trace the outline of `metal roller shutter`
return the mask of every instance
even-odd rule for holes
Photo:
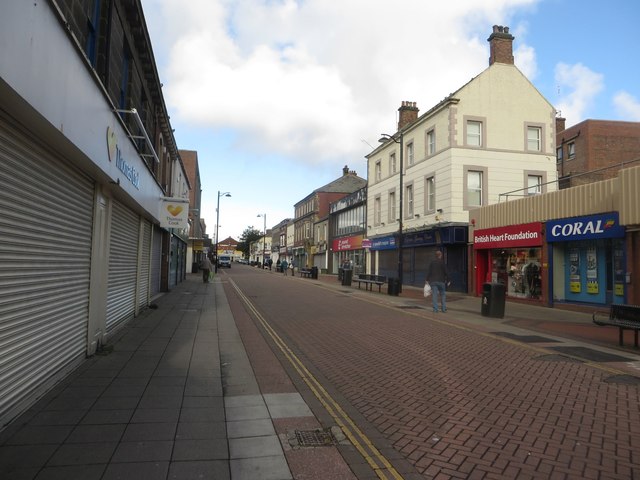
[[[139,229],[139,216],[114,199],[112,203],[109,261],[109,268],[107,298],[107,307],[106,330],[108,334],[127,320],[133,318],[135,311],[135,305],[137,281]]]
[[[64,368],[85,355],[87,335],[94,186],[92,181],[53,156],[33,138],[13,126],[18,124],[0,112],[0,256],[0,426],[5,424],[38,394],[64,375]]]
[[[154,226],[153,231],[152,245],[151,273],[151,284],[150,288],[151,298],[161,292],[161,277],[162,241],[163,235],[162,230]]]
[[[143,221],[142,225],[139,268],[138,291],[138,302],[137,304],[139,309],[144,308],[149,305],[150,291],[150,272],[151,250],[151,239],[152,225],[147,221]]]
[[[178,274],[179,252],[179,241],[177,237],[173,236],[171,238],[170,256],[169,273],[169,286],[172,287],[176,286],[178,281]]]

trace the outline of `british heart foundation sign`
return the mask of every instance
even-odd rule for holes
[[[180,199],[162,198],[160,204],[160,226],[164,228],[183,229],[188,228],[188,218],[189,204],[188,200]]]

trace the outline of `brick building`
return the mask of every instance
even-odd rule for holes
[[[637,165],[640,160],[640,122],[633,122],[587,119],[565,130],[565,121],[562,117],[556,120],[556,152],[558,173],[560,188],[565,188],[617,177],[617,172],[622,168]]]

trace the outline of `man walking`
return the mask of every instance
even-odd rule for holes
[[[208,257],[205,255],[202,261],[200,266],[202,270],[203,277],[203,281],[204,283],[208,283],[209,281],[210,273],[212,269],[212,264]]]
[[[441,312],[446,312],[446,286],[448,283],[448,274],[446,266],[442,258],[442,252],[438,250],[435,252],[435,256],[428,266],[426,276],[426,282],[430,284],[432,291],[433,312],[438,312],[438,297],[440,297]]]

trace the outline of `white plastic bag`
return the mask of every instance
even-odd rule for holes
[[[424,290],[424,296],[425,298],[430,296],[431,294],[431,288],[429,283],[425,283]]]

